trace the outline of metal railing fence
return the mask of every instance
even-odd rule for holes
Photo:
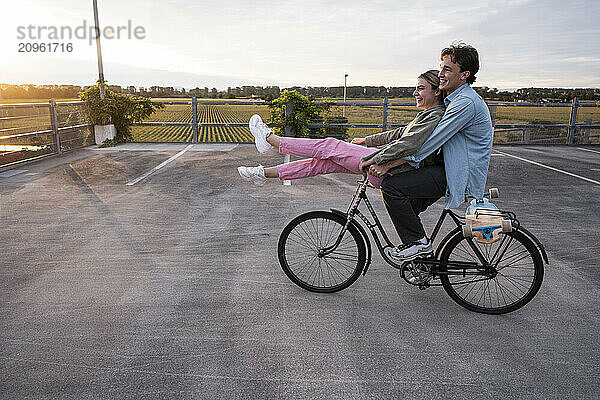
[[[16,164],[46,156],[54,155],[76,148],[94,144],[93,126],[87,114],[85,102],[57,102],[53,99],[48,103],[0,104],[0,170],[12,167]],[[577,122],[578,112],[584,107],[598,107],[594,104],[581,103],[576,99],[571,103],[517,103],[487,102],[494,122],[495,134],[495,143],[518,144],[550,143],[554,144],[599,143],[600,122],[587,119],[583,122]],[[267,101],[199,101],[195,97],[188,101],[159,101],[166,105],[188,105],[191,112],[190,122],[144,122],[133,125],[141,127],[185,127],[191,130],[190,140],[181,141],[197,143],[207,141],[199,139],[199,131],[204,128],[220,127],[225,128],[242,128],[247,130],[247,119],[242,122],[230,122],[200,121],[198,106],[269,106]],[[570,109],[568,123],[549,124],[545,123],[495,124],[497,107],[537,107],[550,108],[561,107]],[[391,107],[414,107],[414,102],[392,102],[386,97],[382,102],[360,101],[334,101],[334,105],[344,107],[381,107],[381,123],[311,123],[308,127],[315,128],[381,129],[383,131],[407,125],[391,122],[389,118]],[[252,137],[248,134],[245,139],[239,136],[233,140],[239,142],[250,142]],[[290,105],[285,112],[292,112]],[[171,140],[157,140],[165,143]]]
[[[4,169],[36,159],[59,154],[72,149],[90,145],[94,143],[93,130],[87,112],[85,102],[56,102],[54,98],[47,103],[0,104],[0,170]]]
[[[577,122],[578,110],[584,107],[598,107],[594,104],[582,103],[576,98],[572,103],[524,103],[486,102],[491,113],[495,131],[495,142],[507,144],[523,144],[546,143],[561,144],[590,143],[593,138],[600,138],[600,121],[593,121],[589,119],[584,122]],[[197,143],[204,140],[199,140],[199,129],[212,127],[229,128],[247,128],[247,122],[199,122],[198,106],[234,106],[239,105],[268,106],[269,102],[261,101],[212,101],[198,100],[194,97],[189,101],[156,101],[168,105],[188,105],[191,109],[191,120],[187,122],[143,122],[134,125],[141,127],[186,127],[191,129],[191,137],[183,142]],[[534,123],[512,124],[496,124],[496,111],[498,107],[528,107],[551,108],[570,108],[569,122],[561,124]],[[406,126],[406,124],[389,122],[390,107],[414,107],[414,102],[392,102],[386,97],[382,102],[360,101],[338,101],[330,102],[337,106],[350,107],[381,107],[382,111],[381,123],[312,123],[307,125],[312,128],[338,128],[361,129],[368,128],[385,130]],[[246,142],[252,141],[250,136]]]

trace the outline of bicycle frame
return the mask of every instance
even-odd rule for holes
[[[345,213],[332,209],[334,213],[345,215],[347,220],[345,225],[334,244],[320,251],[321,255],[329,254],[337,248],[350,224],[355,224],[365,237],[365,241],[369,244],[369,240],[364,230],[357,221],[355,217],[359,217],[369,230],[383,259],[394,268],[402,269],[405,261],[400,264],[387,255],[386,249],[395,247],[387,235],[373,207],[366,194],[366,189],[372,186],[365,175],[359,183],[352,200]],[[449,209],[444,209],[438,219],[430,238],[433,243],[448,215],[456,225],[456,228],[449,233],[440,244],[435,257],[421,260],[420,262],[426,263],[435,268],[434,274],[469,275],[482,275],[493,276],[499,261],[512,241],[512,237],[504,235],[502,242],[492,257],[492,261],[497,259],[496,263],[489,263],[479,249],[474,243],[472,238],[468,238],[467,242],[481,263],[461,261],[448,261],[443,264],[438,259],[440,251],[448,239],[459,231],[463,223],[460,216]],[[372,223],[358,208],[363,200],[372,218]],[[368,244],[369,256],[362,275],[365,275],[371,260],[371,248]],[[503,243],[508,239],[508,244]],[[498,254],[502,248],[502,252]],[[379,234],[383,240],[380,239]]]

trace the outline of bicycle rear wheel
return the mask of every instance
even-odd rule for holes
[[[334,251],[326,255],[318,254],[322,249],[334,245],[346,223],[346,217],[324,211],[313,211],[301,215],[292,220],[284,229],[280,236],[278,246],[278,255],[280,264],[284,272],[295,284],[309,291],[329,293],[341,290],[349,286],[358,279],[365,264],[366,254],[364,239],[355,226],[351,224],[344,234],[340,243]]]
[[[441,282],[448,295],[458,304],[472,311],[490,314],[501,314],[511,312],[520,308],[529,302],[537,293],[542,283],[544,270],[542,257],[534,243],[522,233],[518,231],[504,233],[507,239],[491,244],[480,244],[476,240],[465,238],[460,232],[451,239],[442,251],[440,258],[441,262],[456,261],[476,262],[483,269],[480,261],[466,240],[471,240],[490,264],[496,267],[496,275],[492,277],[482,275],[440,275]]]

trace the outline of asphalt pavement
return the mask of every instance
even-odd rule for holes
[[[439,287],[422,290],[408,285],[376,254],[369,272],[349,288],[334,294],[316,294],[301,289],[286,278],[277,261],[277,239],[284,226],[296,215],[311,210],[346,207],[354,191],[357,176],[329,175],[294,181],[290,187],[272,179],[262,188],[241,181],[235,168],[240,165],[274,165],[283,161],[283,156],[273,152],[260,156],[251,145],[137,145],[109,149],[85,148],[0,173],[0,399],[122,399],[126,398],[311,399],[600,399],[600,340],[599,336],[600,260],[600,147],[495,146],[487,186],[500,188],[499,208],[515,211],[523,224],[544,243],[549,259],[540,293],[527,305],[514,313],[497,316],[477,314],[458,306]],[[369,195],[390,236],[397,240],[377,190]],[[440,200],[421,216],[430,233],[444,204]]]

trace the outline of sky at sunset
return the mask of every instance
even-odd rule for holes
[[[110,84],[142,86],[216,87],[220,89],[238,85],[321,86],[343,85],[344,73],[348,73],[348,85],[411,86],[419,73],[438,65],[440,50],[455,40],[463,40],[480,50],[481,66],[476,85],[508,89],[523,87],[600,87],[600,1],[556,1],[519,0],[466,2],[410,1],[322,1],[160,0],[132,1],[98,0],[100,25],[110,35],[101,39],[105,76]],[[2,1],[3,22],[0,26],[0,82],[12,84],[91,84],[98,79],[96,48],[87,31],[86,38],[50,36],[51,30],[83,34],[93,23],[92,0],[66,0],[55,2],[31,0]],[[73,45],[70,53],[60,46],[53,52],[18,51],[43,42]]]

